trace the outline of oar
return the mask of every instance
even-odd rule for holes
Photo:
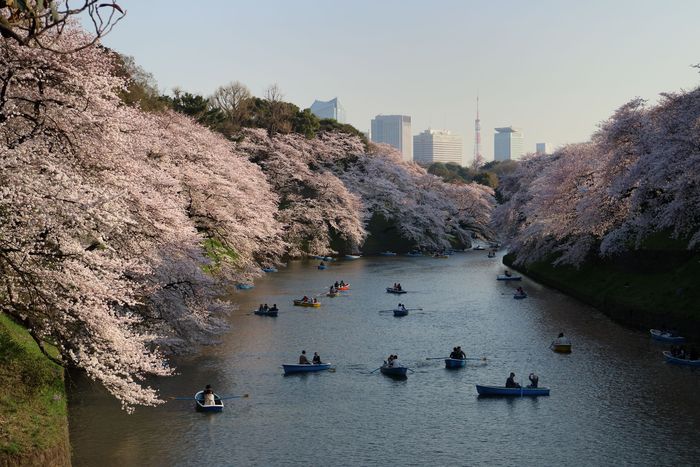
[[[218,398],[221,400],[233,399],[238,398],[248,398],[249,396],[249,394],[242,394],[244,395],[239,395],[225,396]]]
[[[169,399],[174,400],[194,400],[196,399],[192,396],[188,396],[190,397],[169,397]]]
[[[378,368],[370,372],[369,374],[372,374],[377,371],[381,369],[381,367],[378,367]]]
[[[409,308],[405,310],[408,311],[417,311],[415,310],[421,311],[424,309],[422,308]]]
[[[475,357],[467,357],[463,359],[456,359],[459,360],[472,360],[483,361],[487,361],[487,357],[479,357],[481,358]],[[429,357],[425,359],[428,360],[438,360],[452,358],[450,357]]]

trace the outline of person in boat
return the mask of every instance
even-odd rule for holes
[[[302,299],[302,302],[307,303],[309,300],[310,299],[306,296],[305,295]]]
[[[400,367],[401,365],[398,359],[398,355],[393,355],[392,361],[390,366],[394,368]]]
[[[526,387],[531,388],[537,388],[538,386],[538,380],[539,380],[538,376],[534,373],[530,373],[528,377],[530,384]]]
[[[401,303],[398,304],[398,309],[401,311],[407,311],[405,305]]]
[[[685,347],[686,346],[681,345],[679,348],[678,353],[678,357],[676,358],[685,359],[686,359],[688,355],[687,354]]]
[[[330,294],[332,294],[336,293],[337,290],[336,287],[332,286],[330,286],[329,291]]]
[[[276,304],[272,304],[274,305],[268,310],[271,311],[278,311],[278,308]]]
[[[396,285],[396,289],[399,291],[403,290],[402,289],[402,287],[400,283],[397,283]]]
[[[211,386],[212,385],[207,384],[205,387],[204,392],[203,390],[204,405],[215,405],[215,398],[213,390]]]
[[[268,310],[269,312],[269,306],[266,304],[264,304],[263,311],[267,312]]]
[[[524,295],[525,293],[522,287],[517,287],[516,291],[518,295]]]
[[[314,352],[313,358],[312,359],[312,363],[315,365],[319,365],[322,363],[320,357],[317,352]]]
[[[465,352],[461,349],[461,346],[457,346],[459,347],[456,347],[456,351],[457,359],[466,360],[466,356]]]
[[[510,277],[511,277],[512,274],[511,273],[509,270],[505,270],[505,276]]]
[[[299,364],[310,364],[310,363],[306,355],[306,354],[305,350],[302,350],[301,354],[299,357]]]
[[[514,379],[515,375],[512,371],[507,379],[505,385],[506,388],[521,388],[520,384],[516,383]]]
[[[319,267],[325,267],[325,264],[322,260],[319,265]]]
[[[674,345],[672,345],[670,349],[670,352],[673,357],[678,357],[679,353],[679,349],[678,346]]]
[[[339,283],[337,280],[334,284],[334,286],[336,289],[343,283]]]
[[[342,279],[340,282],[340,286],[343,287],[347,285]]]
[[[312,303],[318,303],[317,299],[315,298],[313,298]]]
[[[571,344],[570,340],[566,337],[565,338],[564,333],[559,333],[558,337],[554,340],[550,346],[550,347],[554,347],[560,345],[571,345]]]
[[[453,347],[453,349],[449,356],[450,359],[457,359],[459,358],[457,350],[457,347]]]
[[[260,304],[258,310],[260,312],[264,312],[264,308],[263,304]]]

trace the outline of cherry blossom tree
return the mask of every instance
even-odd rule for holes
[[[66,30],[54,39],[56,48],[79,50],[70,54],[58,54],[36,47],[24,47],[7,40],[0,43],[0,154],[0,304],[0,310],[23,322],[40,345],[49,340],[61,350],[61,363],[82,368],[123,402],[124,406],[160,403],[155,389],[143,386],[146,376],[171,374],[160,345],[175,349],[189,348],[225,328],[219,314],[231,306],[217,301],[221,282],[247,280],[259,272],[259,261],[274,261],[285,249],[275,217],[277,202],[259,168],[235,153],[229,142],[180,115],[170,112],[150,114],[122,105],[118,95],[126,83],[115,75],[111,53],[97,47],[79,48],[89,38],[77,30]]]
[[[692,91],[664,95],[659,104],[649,108],[640,98],[621,106],[600,128],[589,143],[566,146],[550,156],[536,156],[523,161],[515,173],[502,179],[500,190],[505,202],[495,210],[493,221],[495,228],[508,238],[520,264],[553,257],[554,263],[580,264],[592,254],[611,255],[641,247],[645,239],[656,232],[664,232],[687,243],[688,248],[696,248],[700,240],[700,164],[700,88]]]

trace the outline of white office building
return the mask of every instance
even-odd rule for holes
[[[371,141],[378,143],[383,143],[388,144],[400,150],[404,160],[410,161],[413,157],[411,126],[411,117],[402,115],[377,115],[371,122]]]
[[[413,136],[413,158],[414,162],[424,165],[429,165],[436,162],[448,163],[449,162],[463,165],[463,145],[461,136],[450,133],[448,130],[438,130],[428,129],[417,135]]]
[[[514,160],[520,157],[524,154],[524,136],[520,129],[512,127],[495,128],[494,143],[494,161]]]
[[[536,154],[540,155],[545,154],[552,154],[553,152],[553,148],[551,144],[549,143],[536,143]]]
[[[346,123],[346,116],[344,107],[340,103],[337,98],[335,98],[329,101],[323,101],[315,100],[309,110],[320,119],[333,119],[340,123]]]

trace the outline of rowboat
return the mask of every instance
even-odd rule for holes
[[[650,329],[650,332],[652,339],[660,341],[675,343],[683,343],[685,340],[685,338],[681,336],[675,335],[672,333],[667,331],[663,331],[655,329]]]
[[[254,285],[252,284],[237,284],[236,286],[237,288],[242,290],[246,290],[254,288]]]
[[[282,366],[285,374],[299,373],[312,372],[317,372],[327,370],[331,368],[331,363],[323,363],[319,364],[283,364]]]
[[[679,358],[672,355],[670,351],[663,351],[663,355],[665,356],[667,362],[674,364],[690,366],[700,366],[700,360],[692,360]]]
[[[379,253],[379,255],[384,256],[394,256],[398,255],[394,252],[388,251],[383,252]]]
[[[394,377],[398,378],[405,377],[408,369],[407,367],[390,367],[385,364],[380,367],[380,372],[387,376]]]
[[[272,267],[268,267],[266,268],[262,268],[262,271],[267,273],[271,273],[278,272],[278,270],[276,268]]]
[[[510,275],[510,276],[503,274],[499,275],[497,275],[497,280],[502,281],[518,281],[522,280],[522,276],[514,275]]]
[[[466,360],[464,359],[459,359],[447,358],[443,361],[445,361],[445,367],[448,369],[452,369],[461,368],[466,366]]]
[[[397,317],[407,316],[408,314],[408,310],[404,309],[394,309],[393,312],[394,316]]]
[[[449,255],[443,254],[436,254],[432,256],[435,258],[445,259],[449,259]]]
[[[386,289],[387,293],[400,294],[408,293],[406,291],[402,289],[398,289],[391,287],[387,287]]]
[[[211,405],[204,405],[204,391],[200,391],[195,394],[194,398],[196,403],[195,407],[197,411],[204,412],[222,412],[224,405],[219,395],[214,394],[215,404]]]
[[[338,292],[329,292],[325,295],[328,297],[336,297],[340,295],[340,293]]]
[[[345,259],[352,260],[360,259],[361,257],[361,255],[345,255]]]
[[[527,293],[523,292],[524,293],[515,293],[513,297],[515,299],[524,299],[528,297]]]
[[[419,252],[410,252],[406,253],[406,256],[413,257],[419,257],[423,256],[422,252],[418,251]]]
[[[512,397],[533,396],[549,396],[550,392],[550,389],[545,387],[539,388],[530,388],[526,387],[516,388],[510,388],[499,386],[485,386],[476,384],[476,390],[480,396],[508,396]]]
[[[486,256],[489,258],[495,258],[496,255],[494,253],[490,253]]]
[[[340,286],[337,289],[337,290],[342,291],[348,291],[350,289],[350,285],[348,284],[344,284],[346,285]]]
[[[328,268],[328,266],[324,265],[319,265],[316,267],[320,270],[324,270]]]
[[[262,316],[277,317],[278,315],[278,310],[269,310],[271,309],[266,310],[254,309],[253,312],[255,315]]]
[[[473,246],[473,250],[483,250],[486,248],[482,247],[484,246],[478,245],[474,247]]]
[[[564,343],[558,344],[552,343],[550,347],[554,352],[563,353],[571,353],[572,349],[572,344],[570,343]]]
[[[300,300],[293,300],[293,304],[296,306],[311,307],[320,307],[322,303],[318,302],[303,302],[305,301],[298,299]]]

